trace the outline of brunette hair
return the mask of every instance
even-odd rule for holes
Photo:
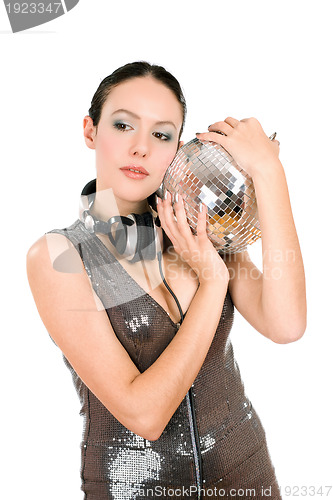
[[[151,64],[145,61],[137,61],[125,65],[117,69],[110,75],[103,79],[96,91],[91,102],[91,106],[89,110],[89,116],[91,117],[94,126],[98,126],[100,119],[103,106],[111,90],[118,85],[128,80],[139,77],[151,76],[171,90],[181,105],[183,113],[183,120],[179,136],[179,140],[182,134],[187,111],[186,102],[180,84],[176,78],[162,66]],[[149,204],[156,210],[155,198],[155,192],[147,198]]]
[[[151,76],[171,90],[182,107],[183,113],[183,121],[179,136],[180,137],[183,131],[187,110],[185,98],[178,80],[162,66],[151,64],[145,61],[136,61],[138,62],[129,63],[117,69],[110,75],[103,79],[95,93],[91,102],[91,106],[89,110],[89,115],[92,119],[94,126],[98,126],[100,119],[103,106],[112,88],[128,80],[139,77]]]

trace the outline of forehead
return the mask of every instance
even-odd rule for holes
[[[151,77],[138,77],[126,81],[112,88],[108,95],[103,107],[103,112],[109,114],[117,109],[124,108],[144,118],[148,118],[157,121],[173,121],[181,126],[183,116],[182,107],[173,92],[162,83]]]

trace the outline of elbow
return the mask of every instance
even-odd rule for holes
[[[165,426],[161,423],[161,419],[151,416],[147,416],[146,420],[145,418],[145,423],[141,426],[142,428],[142,437],[150,441],[157,441],[160,437],[164,430]]]
[[[135,427],[131,428],[128,429],[132,430],[136,434],[149,441],[157,441],[160,437],[164,429],[159,428],[158,426],[154,426],[149,424],[143,425],[145,424],[139,425],[141,426],[136,425]]]
[[[279,336],[275,336],[270,338],[274,343],[281,344],[288,344],[294,342],[295,342],[300,339],[303,335],[304,334],[292,334],[288,333],[288,335],[286,334],[285,336],[281,336],[281,333]]]
[[[282,344],[286,344],[298,341],[302,338],[306,330],[306,319],[300,322],[281,326],[279,329],[275,329],[274,332],[270,332],[269,338],[275,343]]]
[[[164,430],[160,430],[156,429],[157,430],[150,430],[146,435],[145,439],[147,439],[149,441],[157,441],[160,437],[163,431]]]
[[[155,418],[150,415],[139,415],[137,414],[123,422],[126,427],[135,434],[149,441],[157,441],[163,432],[164,428],[159,419]]]

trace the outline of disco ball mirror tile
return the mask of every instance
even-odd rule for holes
[[[179,149],[173,161],[166,171],[162,184],[162,197],[167,189],[173,195],[177,192],[183,197],[188,223],[195,234],[200,201],[208,207],[207,222],[207,233],[215,248],[222,253],[237,253],[245,250],[247,246],[258,240],[261,236],[259,221],[257,215],[257,206],[254,187],[252,180],[246,172],[240,168],[228,152],[219,144],[209,141],[202,141],[195,138]]]

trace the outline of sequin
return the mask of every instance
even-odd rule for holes
[[[213,437],[209,434],[207,434],[200,439],[201,449],[201,454],[203,454],[211,450],[214,446],[216,442],[215,438]]]
[[[125,322],[134,334],[142,325],[150,326],[149,325],[148,320],[148,316],[146,315],[142,315],[138,316],[134,316],[130,321],[125,321]]]
[[[85,500],[123,500],[155,498],[146,494],[147,488],[191,488],[192,495],[185,498],[200,499],[198,488],[200,480],[203,489],[211,489],[216,486],[228,488],[256,488],[260,499],[261,487],[271,488],[272,498],[276,500],[281,498],[267,446],[265,433],[258,415],[245,393],[238,366],[235,360],[229,335],[233,321],[233,307],[231,296],[227,293],[220,320],[213,340],[204,362],[191,388],[192,405],[187,395],[177,409],[157,441],[149,441],[128,430],[111,414],[82,381],[64,355],[63,359],[72,376],[81,405],[80,414],[84,419],[81,447],[81,488],[85,495]],[[105,309],[117,337],[141,372],[147,369],[160,355],[177,333],[178,327],[159,304],[139,286],[95,235],[89,233],[78,219],[74,224],[64,229],[56,229],[50,232],[62,234],[69,238],[78,250],[93,287]],[[197,427],[198,440],[195,436],[194,422]]]
[[[115,459],[112,459],[109,466],[110,478],[109,482],[110,486],[110,492],[115,500],[130,500],[136,496],[143,488],[146,480],[158,480],[161,467],[161,459],[159,454],[148,447],[144,450],[140,449],[121,449]]]

